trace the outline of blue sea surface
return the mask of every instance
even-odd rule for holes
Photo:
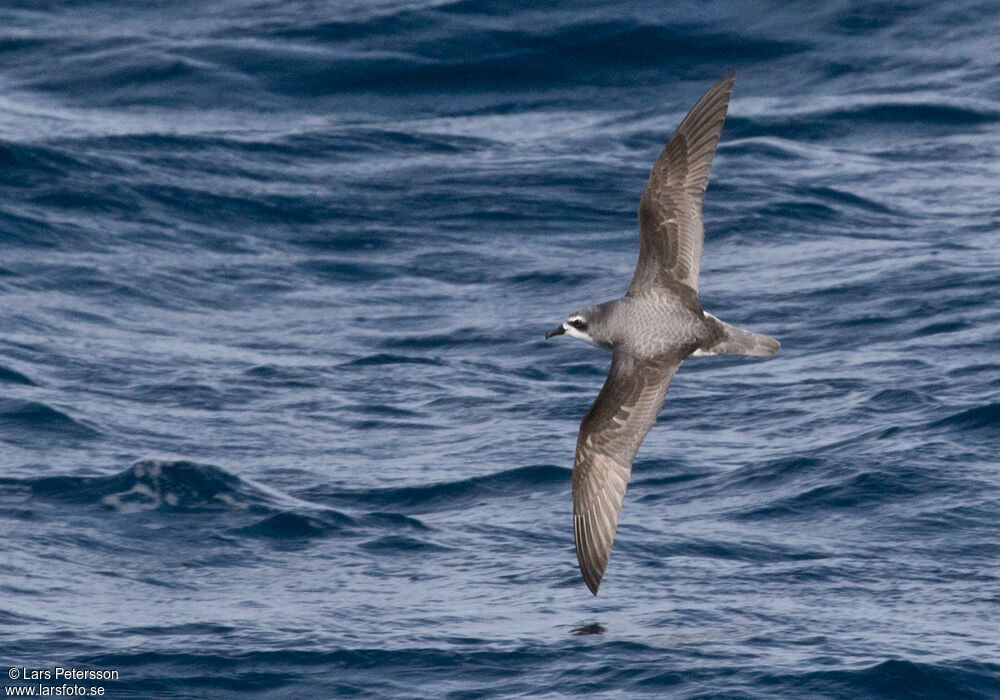
[[[32,685],[7,669],[116,669],[120,678],[98,682],[110,698],[312,697],[1000,698],[1000,9],[995,2],[518,2],[415,0],[7,1],[0,9],[0,668],[6,688]],[[679,120],[709,86],[729,71],[738,78],[706,197],[701,302],[715,316],[782,341],[774,358],[695,358],[684,363],[634,467],[609,568],[597,598],[583,586],[573,547],[570,482],[577,427],[604,380],[610,355],[566,338],[542,338],[572,310],[622,295],[637,259],[636,206],[650,167]]]

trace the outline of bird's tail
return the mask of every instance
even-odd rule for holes
[[[706,313],[718,325],[720,332],[712,345],[697,350],[695,355],[707,355],[730,354],[753,356],[771,356],[779,350],[781,344],[775,339],[765,335],[747,331],[728,324]]]

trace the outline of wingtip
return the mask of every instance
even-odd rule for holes
[[[577,551],[578,553],[578,563],[581,575],[585,584],[592,594],[596,596],[604,575],[604,567],[589,558],[580,556],[580,548],[578,543]]]
[[[723,76],[713,87],[714,88],[727,93],[727,101],[733,90],[735,82],[736,74],[734,73],[730,73]]]

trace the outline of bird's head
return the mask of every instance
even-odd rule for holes
[[[610,340],[604,338],[601,332],[601,320],[604,314],[601,305],[574,312],[559,326],[551,330],[545,334],[546,339],[559,335],[565,334],[579,339],[598,347],[611,348]]]

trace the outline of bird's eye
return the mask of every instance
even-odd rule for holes
[[[585,330],[587,326],[586,322],[579,318],[574,318],[567,321],[570,325],[579,330]]]

